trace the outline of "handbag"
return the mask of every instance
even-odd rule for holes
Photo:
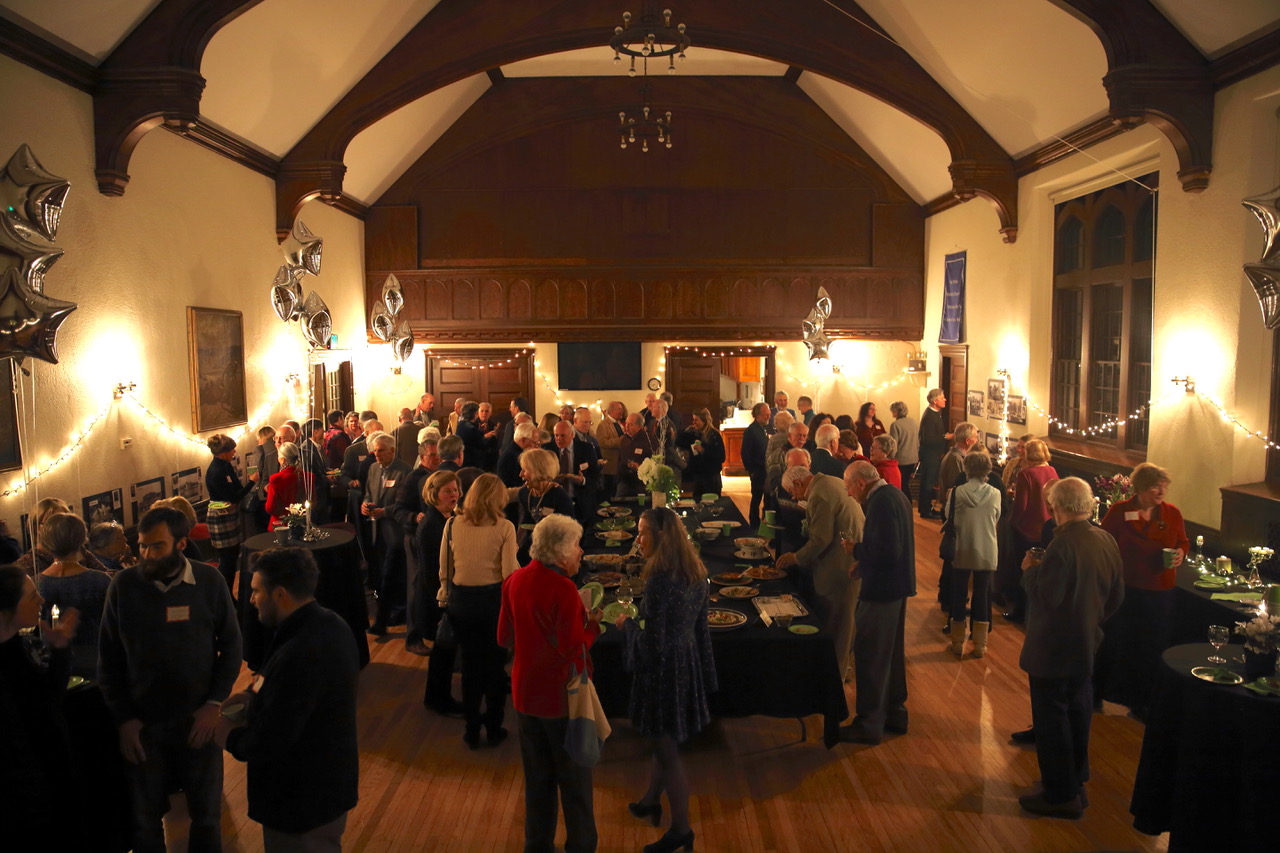
[[[581,767],[594,767],[600,760],[603,745],[611,733],[611,727],[605,715],[593,682],[588,675],[585,663],[587,650],[583,645],[584,664],[580,673],[575,665],[571,671],[571,676],[566,685],[568,716],[564,746],[571,760]]]
[[[949,497],[947,517],[941,529],[942,537],[939,544],[939,557],[943,560],[949,562],[955,559],[958,545],[958,534],[954,525],[954,508],[955,488],[953,488]]]
[[[446,523],[445,532],[448,543],[448,549],[447,570],[445,588],[446,600],[441,606],[441,613],[436,632],[435,639],[435,646],[442,649],[456,648],[457,643],[456,631],[449,616],[448,607],[448,597],[451,590],[454,565],[452,542],[452,524],[454,519],[450,518]]]

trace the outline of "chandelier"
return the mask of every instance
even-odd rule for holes
[[[640,140],[643,153],[649,151],[649,141],[653,139],[670,150],[672,146],[671,124],[672,114],[669,110],[662,114],[652,108],[649,100],[650,88],[647,77],[642,89],[642,104],[639,118],[629,118],[624,110],[618,113],[619,119],[620,147],[624,149]]]
[[[628,74],[634,77],[636,73],[636,59],[640,57],[645,62],[647,75],[647,59],[658,57],[668,57],[668,74],[675,74],[675,58],[685,59],[684,51],[691,45],[683,23],[671,27],[672,11],[665,8],[660,16],[645,11],[643,6],[640,19],[636,22],[630,12],[623,12],[623,25],[615,28],[610,44],[615,53],[614,62],[621,62],[621,54],[632,57]]]

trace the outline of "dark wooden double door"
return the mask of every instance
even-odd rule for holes
[[[501,425],[510,420],[509,404],[514,397],[525,397],[529,402],[531,415],[537,418],[533,379],[532,355],[519,355],[520,351],[503,349],[481,350],[470,349],[451,351],[434,349],[426,354],[427,391],[436,397],[436,417],[445,418],[453,411],[453,403],[458,397],[492,404],[495,421]]]

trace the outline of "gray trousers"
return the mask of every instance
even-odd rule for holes
[[[859,601],[856,610],[857,629],[853,643],[856,686],[855,713],[854,725],[864,734],[875,737],[881,736],[886,728],[901,732],[906,730],[908,717],[906,708],[907,688],[905,675],[904,640],[906,602],[905,598],[885,602]]]

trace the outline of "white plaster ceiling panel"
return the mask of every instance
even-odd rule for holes
[[[1008,153],[1017,156],[1038,147],[1041,143],[1105,113],[1109,105],[1101,81],[1108,68],[1101,43],[1087,26],[1045,0],[944,0],[859,0],[859,5],[964,107]]]
[[[83,53],[85,58],[97,65],[132,31],[161,0],[42,0],[2,0],[0,6]]]
[[[1152,0],[1153,4],[1206,56],[1213,58],[1237,46],[1237,42],[1248,41],[1273,29],[1280,21],[1280,3],[1274,0]]]
[[[208,82],[201,103],[201,114],[276,156],[283,156],[367,71],[437,4],[438,0],[291,0],[269,0],[247,11],[216,33],[205,52],[201,72]]]
[[[927,126],[903,112],[867,94],[817,74],[807,72],[800,75],[798,85],[821,108],[891,176],[917,203],[924,203],[950,191],[952,186],[948,168],[952,158],[941,136]]]
[[[503,74],[508,77],[595,76],[625,75],[630,66],[627,56],[618,62],[613,62],[613,51],[606,45],[539,56],[502,66]],[[698,47],[695,42],[688,50],[684,61],[676,60],[676,76],[714,75],[719,76],[783,76],[787,70],[787,65],[765,59],[720,50]],[[667,60],[656,60],[650,65],[649,73],[655,76],[667,74]],[[637,75],[641,74],[641,66],[637,63]]]
[[[347,169],[343,185],[344,192],[364,203],[373,203],[491,86],[487,74],[478,74],[432,92],[403,107],[367,128],[354,138],[345,152],[344,159]]]

